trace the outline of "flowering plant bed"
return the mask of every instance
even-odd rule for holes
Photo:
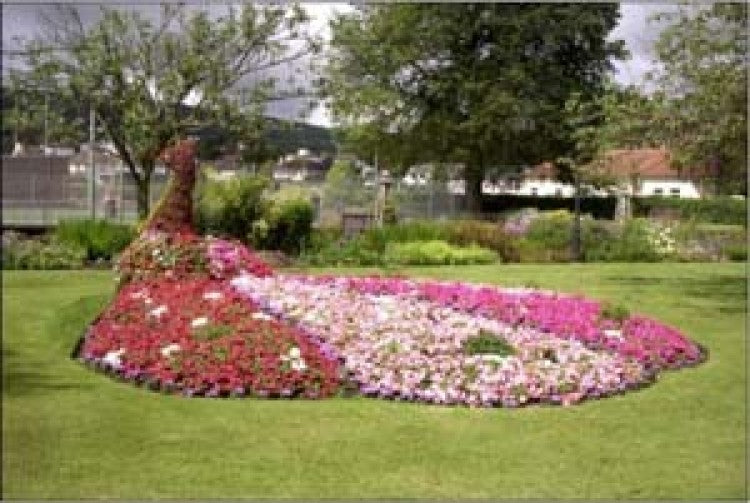
[[[267,396],[313,398],[329,396],[337,390],[339,380],[337,360],[328,348],[320,344],[297,328],[270,318],[231,289],[226,282],[206,279],[174,280],[161,279],[131,283],[120,290],[114,301],[90,328],[80,351],[81,358],[123,378],[147,384],[154,389],[180,392],[186,395],[223,396]]]
[[[259,276],[272,275],[272,269],[260,258],[239,242],[210,237],[201,237],[190,231],[185,231],[178,233],[166,233],[149,229],[140,235],[117,260],[116,271],[120,274],[122,283],[154,278],[161,276],[174,279],[196,278],[208,275],[216,279],[230,278],[242,272],[246,272]]]
[[[652,382],[660,370],[695,364],[706,358],[702,349],[673,329],[646,318],[636,316],[619,319],[606,318],[599,304],[590,300],[531,290],[505,290],[484,286],[411,281],[399,278],[354,278],[283,276],[260,278],[245,275],[231,281],[235,289],[273,315],[291,321],[333,345],[354,382],[364,395],[448,404],[517,406],[532,403],[569,404],[633,389]]]
[[[417,282],[402,278],[347,278],[277,275],[257,255],[238,242],[199,237],[192,231],[190,198],[195,177],[194,142],[182,142],[164,152],[176,178],[139,236],[124,252],[116,265],[122,280],[115,300],[89,328],[75,355],[125,379],[147,384],[150,388],[178,392],[191,396],[328,397],[349,386],[368,396],[474,406],[518,406],[533,403],[573,404],[587,398],[608,396],[652,382],[660,371],[695,364],[705,359],[705,351],[678,332],[653,320],[602,306],[591,300],[532,290],[513,290],[457,283]]]

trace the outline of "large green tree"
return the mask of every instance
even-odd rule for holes
[[[330,100],[335,119],[345,126],[366,126],[370,131],[361,137],[370,140],[375,132],[389,140],[380,159],[394,152],[402,159],[463,164],[470,210],[479,209],[481,183],[489,167],[528,164],[557,157],[571,149],[571,140],[559,126],[566,100],[575,92],[584,102],[599,94],[612,57],[624,55],[622,43],[606,40],[611,29],[618,23],[618,5],[534,4],[480,4],[404,4],[368,5],[333,21],[330,59],[323,88]],[[394,137],[402,146],[391,145]]]
[[[270,100],[299,95],[297,89],[280,90],[272,70],[300,58],[316,49],[317,43],[301,32],[307,17],[301,8],[247,3],[240,6],[228,5],[220,17],[182,4],[163,5],[159,19],[154,20],[135,11],[103,7],[98,21],[87,27],[75,6],[59,6],[48,18],[42,34],[24,44],[22,71],[15,71],[8,82],[16,88],[54,91],[59,100],[91,106],[108,140],[112,142],[135,180],[139,215],[144,218],[148,214],[150,181],[159,154],[169,143],[207,125],[217,125],[247,143],[261,139],[265,104]]]
[[[706,165],[711,167],[717,182],[717,192],[733,193],[738,191],[747,192],[747,84],[748,54],[747,50],[748,8],[747,3],[717,3],[709,6],[683,6],[676,10],[657,17],[669,23],[656,42],[656,50],[659,67],[652,77],[659,91],[667,101],[667,108],[655,121],[675,155],[677,162],[684,166]]]

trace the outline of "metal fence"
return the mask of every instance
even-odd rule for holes
[[[35,227],[44,228],[53,226],[63,219],[96,217],[124,223],[134,223],[137,219],[136,188],[132,175],[123,168],[111,169],[103,166],[100,171],[98,167],[93,197],[90,176],[91,165],[70,162],[74,156],[3,156],[2,173],[2,222],[4,228],[21,227]],[[150,194],[152,204],[158,200],[166,182],[166,176],[155,176]]]

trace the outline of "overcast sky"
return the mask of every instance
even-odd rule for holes
[[[646,71],[651,68],[653,59],[652,46],[659,33],[659,28],[653,23],[648,23],[647,19],[655,13],[674,8],[674,4],[621,3],[621,21],[612,33],[610,38],[624,40],[631,55],[630,61],[615,62],[616,71],[615,79],[624,84],[640,84]],[[27,37],[36,33],[39,29],[38,13],[42,5],[4,3],[2,7],[2,39],[4,51],[16,47],[14,38],[18,36]],[[352,8],[346,3],[318,3],[304,2],[303,4],[312,17],[309,30],[326,37],[328,33],[327,22],[337,12],[346,12]],[[299,102],[276,103],[268,108],[272,115],[290,118],[295,116],[301,108]],[[306,120],[311,123],[329,125],[330,121],[321,105]],[[83,13],[93,18],[98,11],[98,6],[89,4],[79,6]],[[158,13],[158,5],[139,5],[135,8],[148,12]],[[7,69],[10,63],[4,54],[3,59],[3,67]],[[210,5],[210,2],[195,3],[199,5]]]

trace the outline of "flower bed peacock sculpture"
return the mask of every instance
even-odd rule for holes
[[[648,318],[606,308],[596,301],[544,291],[385,277],[343,277],[293,275],[276,273],[251,250],[239,242],[196,235],[192,223],[192,194],[195,182],[195,142],[181,140],[161,155],[173,175],[165,195],[141,228],[138,237],[119,257],[120,288],[112,302],[89,327],[75,354],[82,362],[148,388],[190,396],[326,398],[343,392],[392,399],[475,406],[520,406],[530,404],[570,404],[616,394],[653,382],[661,371],[697,364],[706,358],[705,350],[675,329]]]

